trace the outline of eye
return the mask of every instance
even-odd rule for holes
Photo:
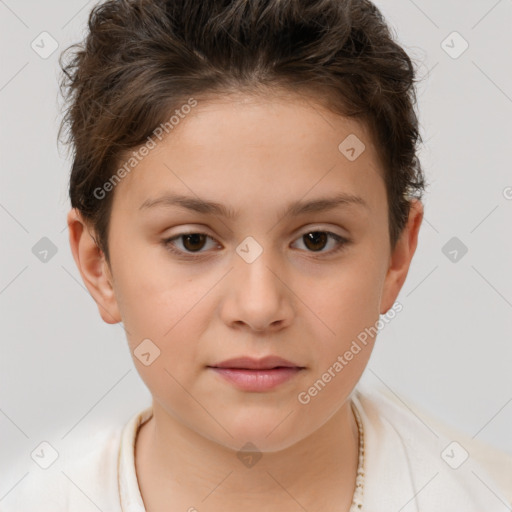
[[[309,252],[319,253],[323,254],[328,253],[332,254],[344,249],[349,242],[349,240],[334,233],[327,231],[309,231],[301,236],[298,240],[302,240]],[[335,248],[325,251],[321,250],[328,245],[329,239],[334,242],[330,244]]]
[[[163,240],[162,243],[167,250],[179,256],[188,257],[199,257],[207,251],[201,251],[207,246],[206,242],[209,240],[216,242],[213,238],[204,233],[194,232],[182,233]],[[324,254],[333,254],[338,252],[345,248],[351,241],[334,233],[327,231],[309,231],[301,236],[298,240],[303,241],[306,248],[309,252]],[[331,246],[334,247],[330,250],[321,250],[329,245],[330,240],[332,241]],[[213,246],[218,245],[213,242]],[[178,240],[180,244],[176,244]],[[181,248],[176,246],[181,245]]]
[[[205,242],[209,239],[213,241],[215,239],[204,233],[200,233],[193,232],[189,233],[183,233],[164,240],[162,242],[166,249],[176,254],[183,255],[205,252],[200,250],[205,247]],[[176,241],[180,240],[183,248],[183,249],[176,248],[175,240]]]

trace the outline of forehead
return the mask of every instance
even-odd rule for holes
[[[382,169],[377,150],[364,124],[356,120],[340,116],[303,97],[252,97],[238,95],[201,101],[186,115],[182,115],[171,131],[160,140],[154,137],[154,146],[121,181],[116,188],[113,202],[128,208],[134,208],[169,191],[204,198],[214,198],[238,211],[250,206],[279,209],[292,198],[296,200],[326,194],[341,193],[363,196],[370,208],[379,209],[386,198]]]

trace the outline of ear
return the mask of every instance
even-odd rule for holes
[[[68,212],[67,218],[70,245],[75,262],[80,272],[83,281],[98,307],[101,317],[106,323],[113,324],[120,322],[121,318],[114,292],[112,276],[104,255],[97,245],[91,233],[90,226],[86,223],[78,210],[74,208]]]
[[[380,310],[380,314],[385,314],[393,305],[404,283],[408,273],[411,262],[417,246],[419,230],[423,219],[424,210],[421,201],[413,198],[411,205],[407,224],[402,233],[391,256],[381,298]]]

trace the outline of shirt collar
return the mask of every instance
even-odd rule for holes
[[[411,512],[418,512],[417,495],[411,475],[411,470],[406,450],[400,436],[391,424],[378,414],[378,410],[363,406],[361,395],[356,389],[351,398],[360,415],[363,428],[364,442],[364,466],[363,505],[362,512],[370,512],[378,510],[382,512],[392,511]]]
[[[135,463],[135,442],[138,429],[144,423],[151,418],[153,413],[151,405],[133,416],[125,426],[122,432],[118,460],[118,479],[119,493],[121,508],[122,512],[146,512],[140,491],[136,474]]]

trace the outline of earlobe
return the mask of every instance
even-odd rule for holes
[[[68,212],[67,218],[70,245],[73,256],[84,283],[97,305],[102,318],[106,323],[113,324],[120,322],[121,318],[114,291],[112,277],[104,256],[93,237],[91,227],[86,223],[78,210],[74,208]]]
[[[407,224],[402,233],[390,258],[382,295],[381,297],[380,314],[385,314],[393,305],[405,281],[417,246],[419,230],[423,219],[423,204],[417,199],[412,200]]]

